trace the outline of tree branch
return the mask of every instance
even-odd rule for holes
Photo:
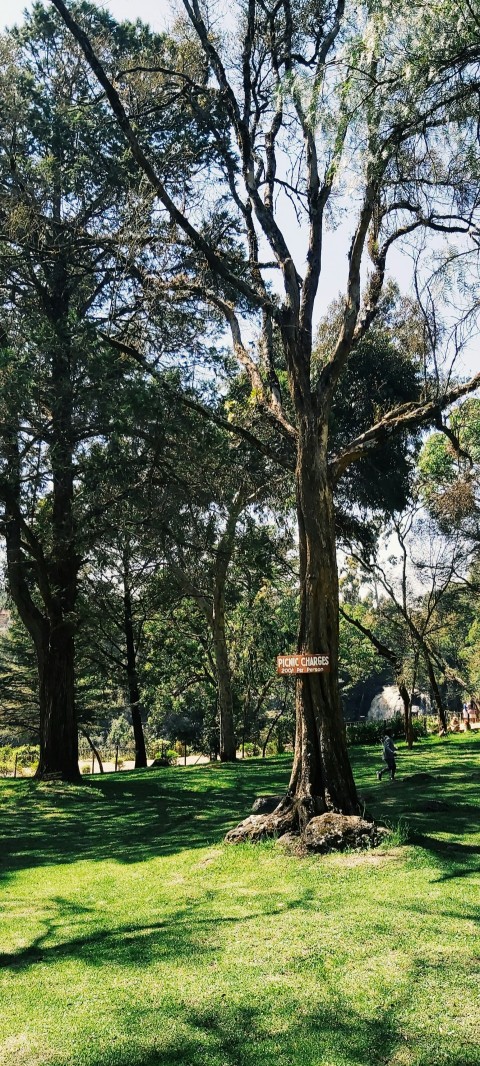
[[[51,0],[83,52],[88,63],[97,79],[103,88],[113,113],[126,139],[133,157],[147,178],[156,195],[169,214],[171,218],[184,232],[197,250],[202,254],[213,271],[221,278],[249,300],[254,307],[265,307],[265,298],[240,277],[232,273],[224,260],[217,254],[209,243],[195,228],[172,200],[149,158],[141,146],[119,95],[107,75],[94,50],[88,37],[71,14],[62,0]],[[185,6],[189,8],[188,0],[184,0]]]
[[[130,358],[140,366],[145,372],[158,381],[162,388],[184,406],[201,417],[210,421],[227,432],[243,439],[259,452],[279,466],[291,472],[294,468],[294,456],[289,460],[280,456],[271,448],[243,426],[230,422],[199,402],[187,397],[169,384],[162,375],[148,360],[140,351],[130,344],[99,330],[99,336],[117,350]]]
[[[339,455],[334,457],[330,463],[330,472],[334,485],[352,463],[364,457],[384,440],[396,433],[412,427],[436,422],[440,412],[463,396],[480,388],[480,372],[467,382],[454,387],[435,399],[417,403],[413,402],[404,404],[388,412],[380,421],[358,437]]]

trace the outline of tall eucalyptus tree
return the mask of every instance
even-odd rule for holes
[[[470,173],[478,168],[475,132],[468,122],[476,97],[478,28],[469,4],[378,3],[331,0],[318,4],[296,0],[250,0],[231,6],[230,18],[237,17],[235,32],[222,31],[209,0],[183,0],[189,40],[202,50],[201,77],[182,67],[160,65],[173,91],[196,114],[199,130],[210,127],[217,151],[192,209],[162,179],[160,154],[136,122],[134,85],[125,69],[120,84],[114,65],[104,62],[81,17],[75,18],[65,0],[52,0],[79,44],[108,101],[133,159],[192,255],[187,267],[168,279],[169,290],[177,300],[199,299],[223,316],[231,331],[234,354],[251,383],[251,404],[276,431],[290,453],[287,469],[295,474],[301,590],[298,648],[330,654],[330,673],[302,676],[297,685],[297,736],[293,771],[283,810],[301,825],[326,808],[355,812],[357,796],[346,748],[338,690],[338,607],[334,491],[350,466],[401,429],[435,420],[450,401],[478,385],[478,379],[458,388],[428,387],[419,400],[394,407],[334,454],[329,446],[329,415],[341,376],[377,317],[391,249],[408,238],[461,232],[474,238],[478,224],[478,186]],[[344,265],[341,321],[320,375],[313,372],[312,357],[314,315],[326,273],[331,272],[343,240],[334,222],[348,209],[351,234]],[[242,316],[248,308],[256,319],[258,344],[249,345],[242,335]],[[305,268],[295,259],[301,219],[305,236]],[[255,436],[248,425],[231,422],[230,431]],[[290,399],[286,404],[281,387],[281,370],[285,369]],[[287,196],[298,216],[285,208]],[[257,434],[258,447],[265,451],[265,441]]]

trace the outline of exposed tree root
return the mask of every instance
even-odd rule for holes
[[[38,782],[50,784],[64,783],[66,784],[81,785],[85,783],[79,770],[77,774],[64,774],[60,771],[56,772],[49,772],[37,770],[31,779]]]
[[[252,814],[237,826],[226,834],[225,841],[234,844],[243,843],[248,841],[257,842],[264,839],[277,837],[296,829],[295,811],[291,808],[285,812],[278,809],[272,813],[256,815]]]
[[[357,815],[347,815],[329,811],[305,820],[305,805],[285,800],[271,813],[258,815],[252,814],[236,827],[228,832],[225,838],[226,842],[235,844],[247,842],[256,842],[270,838],[277,838],[280,843],[296,854],[303,854],[309,852],[323,853],[348,849],[361,850],[378,846],[388,834],[388,830]]]

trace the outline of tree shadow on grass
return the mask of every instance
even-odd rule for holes
[[[75,957],[95,966],[104,966],[109,962],[128,967],[145,964],[146,957],[154,953],[156,960],[190,958],[194,949],[196,957],[203,953],[215,955],[216,945],[200,946],[194,935],[188,936],[187,930],[192,928],[192,914],[183,918],[177,911],[171,922],[164,920],[146,925],[134,924],[121,925],[111,929],[103,929],[52,944],[47,943],[48,938],[55,935],[58,928],[55,922],[45,922],[46,930],[27,946],[16,952],[0,953],[0,967],[18,970],[40,963],[54,963],[63,958]],[[216,927],[230,923],[238,924],[238,916],[195,919],[195,926],[207,926]],[[276,912],[272,911],[243,915],[242,921],[247,922]]]
[[[411,832],[410,837],[410,842],[422,848],[434,856],[438,863],[446,867],[441,875],[433,880],[437,882],[442,882],[457,878],[467,878],[480,873],[480,846],[446,840],[420,832]]]
[[[442,863],[455,869],[460,865],[464,875],[474,871],[480,855],[480,791],[477,784],[448,775],[424,781],[407,780],[391,782],[385,787],[369,793],[369,810],[379,822],[394,826],[402,821],[407,830],[408,842],[423,848]]]
[[[396,781],[373,782],[375,753],[364,750],[359,754],[359,764],[365,792],[368,792],[368,811],[380,822],[394,827],[403,822],[408,843],[423,849],[428,859],[439,872],[438,881],[472,877],[480,871],[480,736],[469,737],[448,737],[440,743],[425,742],[411,754],[402,751],[399,761]]]
[[[185,1019],[194,1037],[179,1048],[173,1050],[173,1057],[167,1049],[161,1061],[167,1066],[221,1066],[291,1066],[315,1066],[322,1062],[349,1064],[353,1066],[372,1066],[389,1060],[398,1046],[403,1044],[391,1013],[387,1012],[379,1019],[366,1019],[350,1008],[336,995],[336,1005],[299,1007],[298,1001],[293,999],[283,1018],[287,1020],[278,1032],[276,1012],[263,1009],[259,993],[259,1005],[238,1008],[227,1005],[222,1010],[215,1006],[190,1012]],[[207,1056],[201,1049],[206,1037],[210,1045]]]
[[[397,785],[407,789],[411,778],[426,773],[437,779],[445,786],[450,782],[463,782],[469,779],[480,784],[479,758],[480,754],[480,730],[472,736],[452,736],[443,739],[440,743],[436,740],[423,740],[416,744],[411,752],[401,746],[397,760]],[[375,787],[375,774],[381,763],[380,748],[366,746],[357,748],[353,746],[350,751],[356,777],[361,788]]]
[[[45,924],[44,933],[20,952],[2,955],[0,962],[14,973],[28,971],[28,982],[34,981],[35,965],[49,966],[73,960],[95,972],[109,966],[132,971],[130,982],[137,973],[140,985],[135,1006],[132,1002],[129,1026],[125,1027],[122,1005],[113,1000],[108,1010],[108,1027],[117,1037],[96,1052],[94,1041],[80,1046],[82,1066],[289,1066],[318,1066],[322,1062],[344,1066],[375,1066],[397,1060],[408,1066],[412,1059],[402,1057],[407,1045],[402,1018],[411,1005],[411,973],[406,974],[396,992],[389,986],[383,1007],[360,1014],[343,994],[338,972],[329,972],[324,965],[301,959],[310,976],[305,989],[297,958],[291,957],[285,966],[274,964],[269,974],[244,986],[240,964],[237,975],[231,968],[215,979],[217,961],[237,924],[282,914],[310,902],[312,889],[308,887],[299,896],[277,907],[271,897],[252,913],[220,915],[208,911],[212,901],[177,907],[163,920],[146,925],[132,923],[72,936],[59,943],[47,944],[48,938],[62,936],[62,917],[70,924],[77,907],[69,900],[56,900],[58,914]],[[148,994],[143,1001],[140,976],[152,965],[164,968],[186,967],[187,976],[198,969],[198,988],[178,977],[178,990],[166,1000],[160,987],[147,981]],[[437,1060],[434,1041],[439,1039],[435,1026],[431,1042],[426,1036],[424,1052],[416,1049],[415,1066],[429,1066]],[[476,1056],[454,1056],[441,1058],[445,1066],[476,1066]],[[72,1060],[60,1057],[45,1059],[45,1066],[64,1066]],[[420,959],[419,967],[436,967],[436,961]],[[79,927],[90,908],[79,907]],[[71,997],[68,986],[64,993],[67,1005]],[[373,954],[383,951],[380,943]],[[138,1015],[138,1029],[132,1020]]]
[[[104,916],[96,906],[85,906],[69,898],[52,896],[37,915],[43,929],[29,943],[14,951],[0,953],[0,968],[21,971],[40,963],[53,964],[70,957],[94,967],[107,966],[112,963],[129,968],[137,965],[143,967],[153,960],[177,963],[181,959],[187,961],[210,955],[215,962],[229,934],[228,928],[277,917],[283,922],[291,911],[317,909],[315,889],[305,887],[297,894],[286,898],[283,890],[258,893],[254,910],[245,912],[243,902],[231,904],[231,914],[224,914],[225,899],[222,887],[214,890],[210,888],[192,902],[159,904],[163,908],[161,920],[144,923],[140,921],[108,925]]]
[[[287,787],[290,767],[288,759],[271,759],[266,763],[228,766],[120,773],[97,778],[80,787],[40,785],[33,782],[11,783],[4,791],[8,798],[2,813],[2,835],[0,843],[0,877],[24,868],[89,859],[100,861],[136,862],[221,841],[227,830],[248,814],[258,793],[279,793]]]
[[[62,959],[73,958],[95,967],[102,967],[112,963],[129,968],[136,965],[143,967],[151,960],[160,961],[198,960],[199,956],[211,956],[215,960],[221,947],[223,927],[234,926],[278,915],[283,918],[286,912],[303,906],[303,894],[286,902],[283,896],[277,904],[271,894],[265,898],[265,907],[259,905],[255,911],[245,913],[219,914],[215,912],[216,894],[210,891],[194,903],[167,909],[162,920],[145,924],[134,922],[99,928],[88,928],[88,923],[99,919],[97,908],[81,906],[68,899],[53,897],[49,904],[49,912],[41,918],[43,929],[29,944],[15,951],[0,953],[0,968],[18,971],[39,963],[54,964]],[[79,930],[78,934],[65,937],[65,928],[71,931],[72,927]]]
[[[226,831],[249,813],[254,799],[259,794],[279,794],[287,787],[291,760],[281,757],[244,763],[142,771],[96,776],[81,787],[43,785],[25,781],[0,783],[0,800],[3,796],[0,878],[24,868],[86,860],[128,863],[174,854],[186,849],[205,847],[221,841]],[[469,757],[480,750],[477,738],[462,743],[461,758],[456,751],[450,773],[422,782],[408,780],[374,784],[369,809],[378,821],[394,825],[401,817],[410,823],[412,842],[424,847],[446,867],[445,876],[465,876],[476,871],[476,849],[471,845],[451,845],[450,851],[434,834],[441,832],[456,837],[479,833],[479,808],[465,801],[467,790],[479,791],[473,769],[479,762]],[[446,804],[446,811],[426,809],[440,799]]]
[[[280,1028],[277,1014],[262,1004],[260,990],[257,1004],[241,1005],[226,1001],[201,1008],[173,1012],[171,1021],[180,1021],[181,1032],[159,1034],[152,1049],[134,1045],[126,1051],[105,1049],[96,1057],[94,1052],[83,1060],[87,1066],[319,1066],[324,1063],[341,1066],[377,1066],[394,1061],[408,1063],[412,1061],[398,1017],[403,1005],[400,1001],[375,1017],[363,1015],[352,1008],[337,994],[333,1004],[321,1005],[323,997],[319,989],[319,1006],[299,1005],[299,1000],[292,996],[282,1004],[284,1011]],[[457,1054],[444,1048],[441,1061],[447,1066],[475,1066],[476,1060],[467,1053]],[[415,1048],[415,1066],[431,1066],[437,1049],[426,1038],[425,1051]]]
[[[77,1048],[83,1066],[320,1066],[320,1062],[345,1066],[377,1066],[394,1060],[409,1065],[403,1019],[411,1006],[412,975],[408,972],[395,992],[390,986],[382,1008],[360,1013],[343,993],[337,973],[329,973],[322,965],[311,972],[305,989],[294,957],[290,959],[291,971],[277,965],[261,980],[243,986],[241,968],[207,984],[204,979],[230,936],[229,923],[247,922],[278,913],[271,903],[257,913],[217,916],[190,906],[178,907],[166,920],[147,925],[125,925],[107,930],[98,930],[49,945],[44,940],[59,933],[63,913],[69,921],[77,909],[71,901],[57,900],[58,916],[34,943],[16,954],[2,956],[0,961],[14,972],[73,959],[94,970],[108,965],[132,969],[139,981],[136,1007],[132,1002],[127,1025],[123,1015],[125,1005],[113,999],[100,1033],[101,1048],[91,1039]],[[151,963],[170,966],[204,967],[197,989],[188,980],[166,999],[161,986],[147,983],[148,993],[144,1001],[140,978]],[[429,1066],[439,1059],[435,1026],[432,1037],[415,1049],[415,1066]],[[443,1049],[441,1060],[444,1066],[477,1066],[474,1054],[448,1055]],[[45,1066],[64,1066],[76,1060],[57,1053],[45,1059]],[[66,1009],[72,990],[66,985],[64,992]],[[105,1041],[105,1027],[117,1037]],[[419,966],[436,966],[436,962],[420,960]],[[89,908],[79,907],[79,917],[83,919]],[[294,898],[290,905],[296,908],[302,901]],[[33,969],[27,980],[34,980]]]

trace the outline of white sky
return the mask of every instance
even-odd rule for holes
[[[96,5],[108,9],[117,20],[127,19],[134,20],[139,18],[148,23],[155,29],[164,29],[165,22],[171,7],[169,0],[119,0],[108,0],[110,2]],[[29,10],[32,4],[23,0],[6,0],[0,19],[0,25],[7,26],[23,21],[23,13],[25,9]]]
[[[348,263],[347,256],[353,217],[341,224],[336,231],[334,241],[325,241],[327,256],[324,265],[317,303],[317,321],[324,314],[332,300],[345,290]],[[139,18],[148,23],[155,29],[160,30],[165,28],[174,10],[182,7],[181,0],[133,0],[110,0],[98,5],[107,8],[117,20]],[[302,274],[306,248],[305,234],[299,227],[287,202],[285,206],[286,216],[284,227],[286,238],[301,274]],[[389,258],[389,272],[397,281],[402,291],[409,292],[411,281],[411,270],[409,258],[397,249],[392,249]],[[480,343],[477,338],[471,342],[461,358],[456,362],[456,372],[465,376],[470,376],[480,371]],[[24,0],[5,0],[0,18],[0,29],[23,21],[23,12],[31,7],[31,3]],[[228,20],[228,2],[225,6],[225,16]]]

